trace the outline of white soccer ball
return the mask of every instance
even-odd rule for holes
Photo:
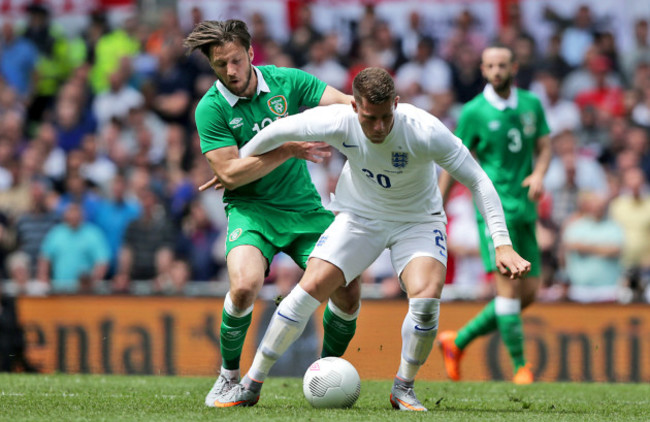
[[[360,378],[357,371],[352,364],[342,358],[332,357],[326,357],[318,360],[311,365],[307,370],[303,379],[303,390],[305,397],[313,407],[320,408],[344,408],[351,407],[359,397],[361,388]]]

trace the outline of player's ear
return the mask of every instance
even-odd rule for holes
[[[396,96],[394,102],[394,108],[396,108],[398,104],[400,97],[398,96]]]
[[[248,50],[248,53],[250,62],[252,62],[254,57],[254,51],[252,46],[250,46]]]
[[[358,112],[357,104],[354,98],[351,99],[351,104],[353,109],[355,113],[359,113]]]

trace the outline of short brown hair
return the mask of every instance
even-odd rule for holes
[[[230,42],[236,42],[243,46],[247,51],[251,45],[251,36],[245,22],[235,19],[231,19],[224,21],[210,21],[212,20],[203,21],[196,25],[190,34],[184,39],[184,46],[189,49],[189,54],[198,48],[209,60],[210,58],[210,48],[214,45],[220,46]]]
[[[356,75],[352,84],[354,100],[361,103],[362,98],[367,100],[370,104],[382,104],[388,101],[393,101],[396,96],[396,92],[394,82],[391,76],[386,70],[375,67],[371,67],[363,70]]]

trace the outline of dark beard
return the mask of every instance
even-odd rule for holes
[[[509,75],[508,77],[501,82],[501,84],[497,85],[493,85],[493,87],[496,93],[502,96],[508,93],[512,85],[513,81],[514,80],[513,75]]]
[[[248,75],[246,79],[246,83],[244,84],[243,88],[237,91],[235,91],[227,84],[217,75],[217,79],[219,79],[226,88],[233,94],[237,96],[242,96],[241,94],[245,92],[249,85],[251,81],[253,69],[252,70],[252,65],[250,65],[250,60],[249,62],[249,71]]]

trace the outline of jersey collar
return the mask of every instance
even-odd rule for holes
[[[493,106],[499,110],[503,111],[507,108],[516,109],[518,102],[517,89],[513,86],[511,90],[510,96],[506,99],[504,99],[497,94],[492,85],[488,83],[485,87],[483,91],[484,96],[487,101]]]
[[[241,97],[236,95],[229,91],[225,85],[219,80],[216,81],[216,87],[226,100],[232,108],[235,106],[239,99],[248,99],[245,97]],[[257,78],[257,87],[256,94],[258,95],[262,92],[271,92],[260,70],[256,66],[252,66],[256,74]]]

